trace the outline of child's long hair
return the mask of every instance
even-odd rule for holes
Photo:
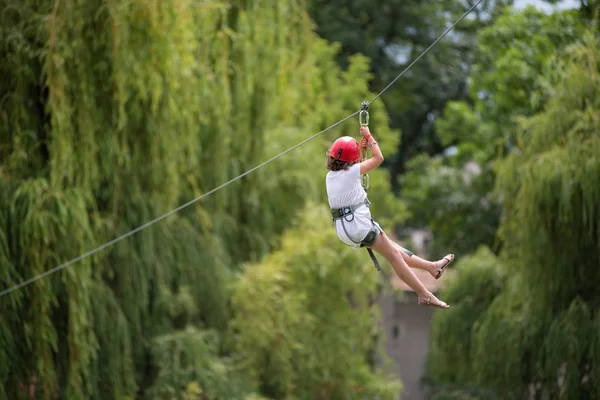
[[[336,159],[330,156],[328,156],[328,158],[326,166],[329,171],[338,171],[347,170],[351,166],[355,164],[355,162],[347,162]]]

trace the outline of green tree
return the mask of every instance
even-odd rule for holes
[[[436,313],[431,329],[434,334],[430,344],[425,383],[430,391],[430,398],[438,400],[447,399],[464,400],[476,397],[493,398],[493,393],[478,386],[473,371],[473,355],[474,337],[478,327],[477,322],[488,310],[506,283],[508,275],[503,264],[489,248],[482,246],[470,255],[457,260],[457,276],[452,279],[444,289],[443,297],[452,307],[443,313]]]
[[[120,1],[63,0],[54,2],[6,0],[0,10],[0,218],[0,272],[3,289],[44,272],[141,225],[202,194],[357,109],[367,95],[368,61],[358,55],[344,72],[335,64],[336,48],[316,37],[301,2],[270,1],[261,3],[142,0]],[[251,391],[222,353],[226,348],[230,273],[240,262],[257,259],[275,246],[279,235],[309,199],[322,199],[322,181],[315,179],[315,154],[322,155],[329,139],[322,137],[197,204],[59,272],[0,298],[0,398],[16,398],[34,380],[38,398],[96,399],[162,396],[173,391],[193,395],[199,390],[210,398]],[[385,109],[372,110],[382,144],[395,147],[394,135],[387,127]],[[358,123],[338,129],[356,136]],[[177,352],[189,345],[192,361]]]
[[[548,99],[539,112],[520,120],[513,152],[498,165],[497,192],[502,200],[503,210],[500,233],[505,243],[501,257],[510,277],[488,308],[472,325],[468,372],[476,384],[494,389],[502,397],[523,397],[534,391],[535,398],[597,398],[600,394],[600,372],[598,368],[600,335],[600,315],[598,311],[598,276],[600,233],[598,226],[600,219],[600,187],[597,183],[600,175],[600,128],[598,121],[600,98],[597,82],[600,78],[600,64],[599,39],[594,31],[588,31],[580,40],[552,58],[551,67],[544,72],[543,81]],[[440,343],[441,354],[446,346],[455,346],[449,342],[443,343],[443,321],[439,321],[431,339]],[[449,374],[445,380],[458,379],[457,375]],[[430,365],[438,364],[433,358]]]
[[[345,1],[332,1],[314,0],[309,3],[311,16],[315,20],[317,33],[328,40],[342,45],[338,61],[344,67],[352,55],[359,53],[369,56],[371,70],[374,74],[370,88],[376,92],[384,88],[424,50],[428,47],[475,2],[460,0],[441,2],[429,0],[386,0],[375,4],[361,0]],[[485,0],[444,39],[440,42],[382,97],[389,114],[392,127],[401,131],[403,139],[393,157],[386,158],[386,164],[392,172],[393,186],[402,186],[396,179],[404,173],[408,160],[422,152],[437,154],[443,149],[436,134],[435,118],[439,116],[449,100],[466,99],[468,94],[467,78],[474,59],[475,40],[479,29],[490,24],[504,7],[513,1]]]
[[[272,253],[255,265],[248,265],[234,287],[233,305],[234,319],[232,325],[235,335],[235,347],[244,358],[241,362],[252,372],[262,392],[271,398],[282,399],[359,399],[376,396],[382,399],[397,399],[402,385],[382,372],[374,370],[368,360],[378,329],[378,306],[375,300],[380,276],[375,270],[365,252],[352,249],[340,243],[331,224],[328,207],[309,205],[295,226],[284,233],[281,249]]]
[[[478,38],[476,58],[470,78],[469,101],[452,101],[447,103],[442,116],[436,122],[436,130],[442,144],[453,152],[435,156],[421,155],[408,162],[409,170],[401,179],[403,186],[401,197],[412,214],[409,224],[429,228],[434,232],[433,248],[437,251],[450,251],[460,254],[467,254],[483,244],[498,251],[500,244],[495,241],[501,209],[497,199],[492,196],[496,175],[494,169],[495,160],[502,157],[515,146],[515,130],[519,117],[532,115],[543,107],[551,94],[542,78],[545,71],[553,66],[552,56],[582,35],[583,25],[576,11],[567,11],[548,15],[531,7],[522,11],[508,9],[489,27],[482,30]]]
[[[259,394],[251,392],[253,388],[249,379],[241,375],[240,369],[236,367],[234,358],[225,358],[219,357],[219,334],[214,331],[198,330],[192,326],[183,330],[169,333],[153,338],[152,345],[152,359],[157,368],[157,375],[148,391],[148,399],[167,400],[233,399],[260,400]]]

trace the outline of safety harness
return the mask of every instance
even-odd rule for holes
[[[345,222],[350,222],[354,220],[354,212],[359,208],[363,206],[370,207],[370,203],[367,198],[365,201],[361,203],[336,209],[331,209],[334,225],[336,220],[340,220],[346,236],[355,244],[360,244],[360,247],[366,247],[371,258],[377,270],[382,271],[379,263],[370,247],[374,244],[381,231],[377,224],[371,219],[372,227],[363,240],[357,242],[349,235],[345,226]]]
[[[348,206],[336,209],[331,209],[334,225],[336,220],[341,219],[342,226],[347,237],[354,243],[367,248],[369,255],[378,271],[382,271],[378,261],[370,247],[374,244],[381,230],[375,222],[371,219],[372,226],[370,230],[362,241],[358,242],[351,238],[346,229],[345,222],[351,222],[354,218],[354,212],[359,208],[363,206],[370,207],[370,203],[368,199],[365,199],[365,201],[358,204]],[[361,103],[361,109],[359,113],[359,122],[361,126],[368,126],[369,120],[369,113],[367,111],[369,104],[366,100]],[[362,178],[362,185],[366,193],[369,187],[369,177],[366,173]],[[362,160],[366,159],[366,148],[361,148],[361,158]],[[363,114],[365,117],[365,122],[363,122]]]

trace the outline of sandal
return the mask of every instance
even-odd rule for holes
[[[440,278],[442,278],[441,277],[445,271],[446,267],[451,264],[454,259],[454,254],[448,254],[442,259],[447,261],[442,267],[438,267],[437,262],[438,261],[434,262],[434,265],[438,268],[432,272],[438,272],[438,274],[435,278],[436,280]]]
[[[419,305],[430,306],[438,308],[446,309],[450,307],[448,304],[434,297],[433,294],[429,293],[426,297],[418,297],[418,303]],[[436,299],[439,303],[437,304],[433,304],[431,303],[432,297]]]

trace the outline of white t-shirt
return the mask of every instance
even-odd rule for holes
[[[330,208],[335,209],[362,203],[366,200],[367,195],[361,183],[360,166],[358,163],[351,166],[348,170],[336,171],[330,171],[326,177],[326,184],[328,197]],[[372,222],[370,210],[367,206],[362,206],[354,212],[354,218],[351,216],[335,220],[335,227],[339,238],[347,245],[354,248],[360,248],[360,243],[353,243],[362,241],[366,236],[372,227]],[[348,234],[344,231],[344,225]]]

